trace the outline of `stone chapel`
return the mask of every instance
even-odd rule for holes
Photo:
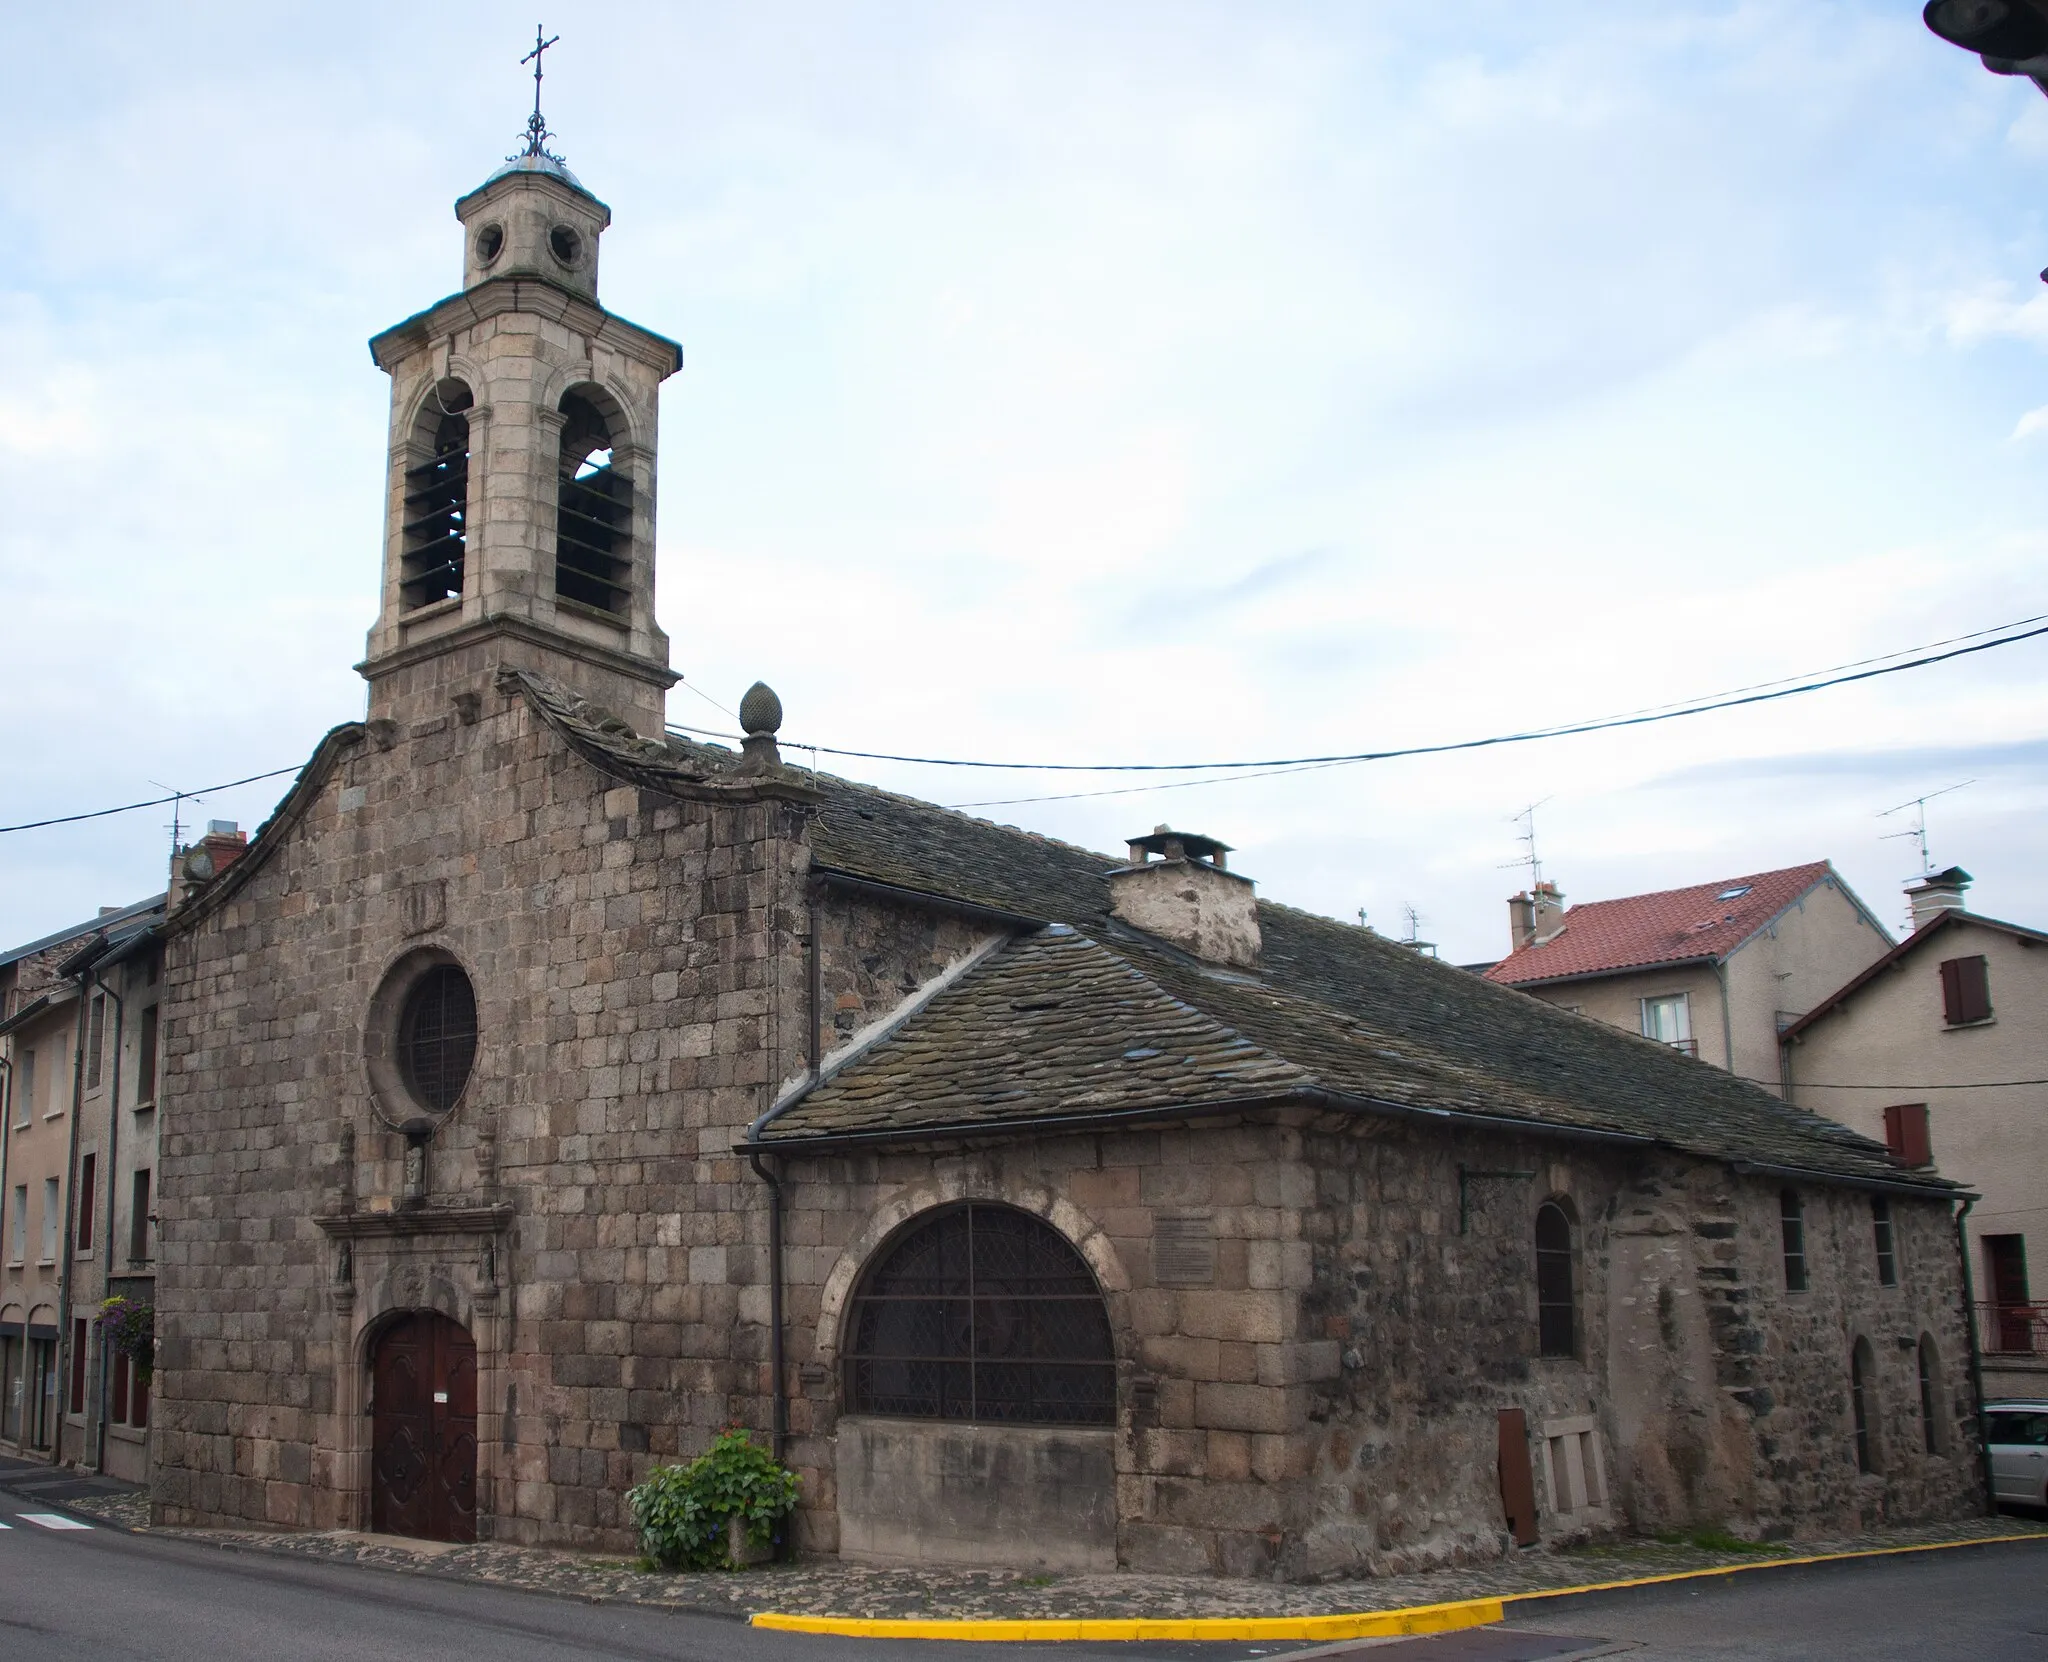
[[[794,1548],[875,1559],[1320,1577],[1489,1558],[1520,1544],[1697,1524],[1779,1534],[1962,1514],[1981,1505],[1951,1184],[1717,1069],[1333,921],[1259,899],[1220,841],[1159,827],[1105,856],[783,762],[776,696],[754,687],[736,751],[668,733],[669,650],[654,607],[658,395],[681,349],[601,305],[597,269],[609,209],[541,150],[461,198],[462,288],[369,343],[392,388],[381,602],[364,661],[368,714],[329,731],[242,859],[180,902],[165,927],[155,1518],[164,1523],[334,1528],[626,1549],[629,1486],[741,1421],[802,1475]]]

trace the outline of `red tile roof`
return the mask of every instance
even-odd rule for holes
[[[1724,957],[1809,890],[1834,877],[1830,863],[1823,861],[1683,888],[1572,906],[1565,911],[1563,930],[1543,944],[1518,949],[1485,973],[1488,980],[1513,985],[1605,974],[1635,968]]]

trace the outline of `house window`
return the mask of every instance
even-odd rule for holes
[[[93,1249],[94,1239],[97,1154],[89,1152],[81,1156],[78,1186],[77,1222],[75,1241],[76,1251],[87,1254]]]
[[[1884,1112],[1885,1140],[1893,1158],[1904,1166],[1924,1167],[1932,1164],[1929,1111],[1926,1104],[1888,1105]]]
[[[89,1331],[87,1319],[74,1318],[69,1373],[69,1412],[74,1415],[83,1414],[85,1406],[87,1373],[86,1361]]]
[[[105,1028],[105,994],[99,993],[92,998],[88,1016],[85,1067],[85,1087],[90,1090],[99,1088],[103,1067]]]
[[[1781,1192],[1781,1234],[1785,1288],[1789,1291],[1805,1291],[1808,1285],[1802,1202],[1796,1190],[1787,1189]]]
[[[135,1170],[132,1180],[129,1258],[132,1263],[145,1263],[150,1255],[150,1215],[152,1174],[149,1168]]]
[[[61,1225],[60,1212],[60,1183],[58,1178],[51,1177],[44,1180],[40,1261],[52,1264],[57,1259]]]
[[[1697,1055],[1697,1047],[1691,1031],[1688,993],[1641,999],[1641,1029],[1643,1036],[1693,1055]]]
[[[2030,1299],[2025,1237],[2021,1233],[1983,1236],[1988,1273],[1986,1278],[1991,1304],[1992,1349],[2005,1353],[2031,1353],[2034,1349],[2034,1316]]]
[[[18,1078],[15,1082],[15,1129],[26,1129],[31,1123],[34,1110],[37,1065],[37,1052],[32,1049],[25,1051],[20,1060]]]
[[[864,1280],[849,1313],[845,1392],[847,1412],[929,1419],[1056,1425],[1109,1425],[1115,1418],[1115,1360],[1107,1311],[1088,1265],[1068,1242],[1038,1218],[1006,1207],[970,1204],[927,1215],[885,1250]]]
[[[560,408],[564,419],[559,460],[556,595],[611,613],[624,614],[630,596],[632,483],[615,464],[611,426],[591,399],[573,391],[564,396]]]
[[[26,1217],[28,1201],[28,1188],[25,1183],[14,1186],[12,1196],[8,1258],[10,1263],[19,1264],[25,1259],[26,1247]]]
[[[138,1109],[155,1101],[157,1086],[160,1011],[158,1005],[150,1005],[141,1011],[139,1020],[136,1101]]]
[[[1897,1282],[1893,1224],[1888,1198],[1884,1196],[1872,1196],[1871,1207],[1878,1279],[1883,1286],[1895,1286]]]
[[[1535,1236],[1539,1329],[1539,1353],[1546,1357],[1569,1357],[1576,1354],[1577,1322],[1572,1231],[1570,1219],[1562,1206],[1552,1200],[1539,1208],[1535,1222]]]
[[[111,1405],[110,1418],[112,1423],[137,1429],[146,1429],[148,1425],[149,1391],[150,1380],[147,1374],[134,1364],[125,1352],[115,1351],[111,1366]]]
[[[1940,1454],[1942,1440],[1939,1428],[1937,1385],[1939,1374],[1938,1356],[1931,1335],[1922,1334],[1917,1349],[1917,1364],[1920,1412],[1924,1451],[1931,1455]]]
[[[1868,1340],[1859,1337],[1855,1342],[1851,1359],[1851,1393],[1855,1454],[1859,1473],[1872,1474],[1878,1471],[1875,1431],[1874,1358]]]
[[[1940,964],[1945,1020],[1948,1026],[1966,1025],[1989,1020],[1992,1014],[1988,988],[1988,965],[1985,957],[1980,955],[1947,960]]]
[[[404,479],[403,540],[400,586],[401,610],[408,611],[462,595],[465,575],[470,435],[468,412],[474,402],[470,390],[459,381],[446,380],[432,390],[420,415],[412,447],[417,463],[407,468]]]

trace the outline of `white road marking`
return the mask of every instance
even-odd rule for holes
[[[53,1513],[24,1513],[17,1515],[25,1521],[36,1524],[46,1529],[62,1531],[77,1530],[88,1530],[93,1527],[64,1515]]]

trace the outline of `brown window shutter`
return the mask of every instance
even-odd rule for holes
[[[1926,1104],[1889,1105],[1885,1110],[1885,1134],[1888,1147],[1895,1160],[1907,1166],[1926,1166],[1932,1163],[1929,1112]]]
[[[1944,1001],[1945,1019],[1948,1025],[1961,1025],[1987,1019],[1992,1014],[1989,996],[1987,959],[1980,955],[1943,961],[1940,966]]]
[[[1533,1544],[1539,1539],[1531,1458],[1524,1410],[1516,1408],[1500,1410],[1498,1418],[1499,1480],[1506,1521],[1516,1544],[1524,1546]]]

